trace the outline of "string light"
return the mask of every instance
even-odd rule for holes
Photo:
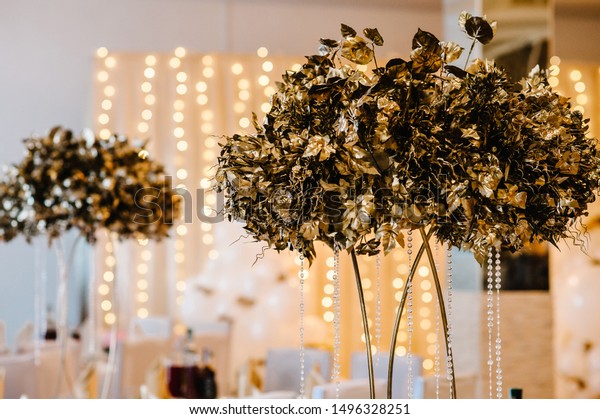
[[[112,237],[109,237],[104,247],[105,252],[104,263],[103,282],[99,285],[98,290],[102,297],[100,308],[102,312],[102,318],[106,326],[112,326],[116,320],[116,314],[113,312],[114,306],[111,301],[114,297],[113,283],[115,276],[114,270],[116,264],[116,260],[114,256],[115,251]]]
[[[217,201],[215,192],[212,189],[211,179],[213,175],[212,169],[216,155],[215,149],[217,145],[216,141],[213,141],[214,127],[212,122],[214,118],[214,112],[208,107],[209,101],[207,93],[209,93],[209,80],[214,73],[214,60],[212,56],[206,55],[202,59],[203,68],[199,75],[200,79],[195,83],[195,89],[197,93],[196,101],[199,106],[198,110],[200,118],[200,132],[205,135],[202,154],[203,163],[202,174],[200,181],[200,185],[203,190],[204,196],[204,207],[203,211],[206,216],[212,215],[217,210],[213,208]],[[212,247],[215,241],[211,224],[205,222],[201,224],[201,241],[205,247],[205,252],[209,260],[216,260],[219,256],[219,252]],[[243,65],[239,63],[232,64],[231,71],[235,74],[241,74],[244,70]]]
[[[184,166],[185,158],[184,152],[187,151],[189,144],[183,124],[185,117],[184,113],[186,96],[189,90],[188,87],[189,77],[187,72],[183,68],[183,60],[186,56],[187,52],[184,47],[177,47],[169,61],[169,65],[175,72],[175,99],[173,102],[173,108],[172,119],[175,124],[173,131],[177,153],[175,159],[176,171],[175,171],[178,182],[177,189],[188,190],[186,182],[189,176],[188,172]],[[176,227],[176,251],[173,256],[176,271],[175,280],[175,303],[179,311],[183,302],[183,293],[186,288],[185,249],[186,245],[185,238],[188,233],[187,225],[181,224]],[[184,215],[182,211],[181,218],[183,219]]]
[[[136,316],[139,318],[145,318],[149,315],[146,305],[149,298],[147,293],[148,285],[148,281],[147,276],[149,268],[146,259],[148,258],[149,250],[147,250],[148,242],[138,243],[139,249],[142,249],[139,253],[140,256],[136,271],[137,271],[136,292]]]
[[[96,74],[96,78],[100,84],[99,89],[101,93],[99,100],[100,108],[97,113],[96,120],[100,127],[99,132],[100,139],[108,139],[112,133],[109,124],[111,123],[114,106],[112,98],[117,94],[116,89],[113,85],[109,83],[111,79],[111,71],[117,66],[117,58],[111,55],[106,47],[97,48],[96,55],[99,59],[99,63],[101,67]],[[97,286],[97,291],[100,296],[100,306],[101,318],[105,326],[112,326],[117,320],[114,311],[114,305],[112,301],[114,294],[113,286],[115,277],[115,271],[116,262],[114,246],[110,237],[104,245],[104,262],[102,272],[102,282]]]

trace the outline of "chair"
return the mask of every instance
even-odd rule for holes
[[[291,391],[298,392],[300,385],[300,354],[299,350],[295,348],[291,349],[280,348],[268,350],[265,367],[264,392],[281,391]],[[317,367],[323,377],[329,377],[331,368],[331,355],[330,351],[321,349],[311,349],[307,348],[304,353],[305,373],[307,378],[310,371]]]
[[[15,341],[15,349],[17,353],[22,352],[26,352],[32,347],[33,343],[33,338],[34,326],[32,322],[26,322],[21,328],[18,332]]]
[[[473,373],[471,374],[460,374],[455,377],[456,387],[456,396],[460,399],[474,399],[479,398],[479,388],[477,375]],[[436,398],[436,389],[435,376],[428,376],[424,377],[420,377],[421,384],[420,385],[423,390],[422,395],[415,395],[415,398],[434,399]],[[450,398],[450,384],[445,375],[439,378],[439,399],[446,399]]]
[[[114,392],[121,398],[140,398],[140,388],[145,381],[145,376],[146,372],[156,360],[169,355],[172,351],[170,339],[154,338],[140,338],[142,339],[127,340],[120,342],[118,349],[119,361],[117,387]]]
[[[394,363],[394,368],[392,380],[392,399],[403,399],[408,398],[409,371],[409,358],[406,356],[395,356]],[[351,379],[368,379],[368,369],[367,356],[366,352],[354,352],[351,357]],[[387,384],[389,354],[382,353],[373,357],[373,361],[374,379],[384,380]],[[422,392],[418,386],[422,385],[418,379],[422,374],[422,357],[413,354],[412,357],[413,396]],[[384,399],[387,394],[387,387],[383,394]],[[376,392],[376,397],[381,396]]]
[[[31,353],[9,355],[0,357],[0,368],[4,369],[4,398],[9,399],[17,399],[24,395],[31,398],[37,397],[37,387],[34,360],[34,355]]]
[[[62,397],[71,398],[75,396],[74,391],[74,384],[79,368],[78,364],[80,348],[79,343],[69,341],[67,344],[64,361],[64,365],[61,365],[62,361],[61,357],[62,351],[57,342],[42,346],[40,353],[40,361],[35,370],[37,385],[35,397],[43,399]]]
[[[134,317],[131,321],[130,326],[130,336],[138,338],[148,337],[159,338],[170,338],[172,331],[172,322],[168,317],[158,316],[143,318]]]
[[[11,351],[6,343],[6,327],[4,321],[0,320],[0,355],[8,354]]]
[[[339,399],[369,399],[370,397],[369,379],[352,379],[339,382]],[[314,387],[312,391],[312,399],[335,399],[338,387],[338,383],[334,382],[328,382]],[[374,381],[376,398],[381,399],[385,398],[386,392],[386,381],[384,380],[377,379]]]

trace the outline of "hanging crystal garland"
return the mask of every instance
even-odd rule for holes
[[[67,353],[69,341],[68,316],[68,281],[71,267],[72,267],[77,244],[82,236],[78,235],[73,244],[68,257],[65,252],[63,237],[59,237],[54,240],[54,244],[57,257],[59,280],[56,306],[57,328],[57,336],[60,356],[58,372],[56,379],[56,398],[60,395],[63,384],[66,385],[67,394],[73,395],[73,383],[67,367]]]
[[[435,334],[436,338],[435,342],[434,369],[435,385],[435,389],[436,399],[439,399],[440,381],[440,344],[439,346],[440,338],[440,316],[439,311],[435,308]],[[437,240],[435,243],[435,257],[436,255],[435,266],[436,269],[439,273],[439,264],[438,260],[439,256],[439,243]],[[440,307],[439,301],[439,297],[436,292],[436,307]]]
[[[300,323],[299,329],[300,339],[300,382],[299,397],[304,400],[305,396],[305,352],[304,319],[305,312],[304,295],[305,272],[304,257],[300,249],[299,261],[300,259],[300,268],[299,275],[300,283],[299,287],[300,293],[300,301],[299,305]]]
[[[494,364],[492,346],[493,327],[494,321],[494,301],[493,297],[494,273],[494,264],[493,249],[491,245],[488,250],[487,267],[487,318],[488,340],[488,358],[487,363],[488,367],[489,389],[489,399],[493,398],[493,366]]]
[[[379,365],[380,356],[381,352],[381,255],[379,252],[376,256],[376,301],[375,324],[376,353],[377,354],[375,362],[375,365]]]
[[[409,400],[413,395],[413,369],[412,346],[413,320],[413,286],[412,281],[407,282],[407,331],[408,337],[407,350],[408,372],[408,387],[407,392]],[[413,239],[411,230],[409,230],[407,236],[407,249],[408,271],[411,272]]]
[[[446,366],[447,364],[447,379],[450,385],[450,398],[452,398],[455,392],[454,385],[454,367],[453,363],[452,340],[453,328],[452,323],[453,297],[453,293],[452,250],[450,246],[448,246],[447,253],[447,317],[448,321],[447,330],[447,338],[448,344]]]
[[[47,319],[45,314],[46,306],[47,268],[46,238],[44,238],[34,240],[35,250],[35,285],[34,308],[34,364],[39,367],[41,360],[41,356],[42,337],[46,331],[47,323]]]
[[[495,357],[496,365],[496,397],[501,400],[503,391],[502,382],[501,355],[501,343],[500,324],[501,320],[500,311],[500,300],[501,278],[501,258],[500,260],[501,252],[497,248],[495,256],[495,278],[496,300],[496,305],[495,309],[496,313],[496,332],[495,351],[496,359]]]
[[[340,251],[339,246],[336,242],[334,245],[334,267],[333,284],[334,288],[333,297],[333,309],[334,317],[333,321],[334,327],[334,345],[333,362],[332,381],[335,382],[335,398],[339,400],[340,392],[340,351],[341,347],[340,324],[341,315],[340,304],[340,289],[339,266],[339,253]]]

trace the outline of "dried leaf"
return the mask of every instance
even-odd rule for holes
[[[384,41],[379,32],[377,28],[367,28],[363,30],[363,33],[367,39],[371,40],[374,44],[378,46],[382,46],[384,42]]]
[[[357,34],[357,32],[351,27],[347,25],[342,23],[341,26],[341,35],[345,38],[351,38],[356,36]]]

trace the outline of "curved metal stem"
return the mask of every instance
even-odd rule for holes
[[[444,334],[446,349],[446,353],[447,359],[451,359],[451,349],[449,345],[448,334],[448,322],[441,285],[441,284],[437,270],[435,266],[435,260],[429,242],[426,238],[427,236],[423,227],[420,227],[420,232],[423,238],[435,284],[442,323]],[[450,363],[452,374],[452,387],[451,394],[453,399],[456,399],[456,390],[454,368],[454,362]]]
[[[387,389],[387,398],[391,400],[392,396],[394,359],[395,355],[395,350],[400,323],[408,292],[408,287],[412,281],[419,262],[425,250],[425,244],[422,243],[415,257],[414,263],[412,265],[405,285],[403,291],[400,303],[398,308],[391,338],[391,342],[389,355],[388,366]],[[426,236],[427,240],[432,235],[433,231],[430,229]]]
[[[363,328],[367,353],[368,374],[369,382],[370,399],[375,399],[375,389],[374,378],[373,361],[370,338],[367,313],[366,312],[366,307],[360,274],[356,254],[353,247],[351,254],[354,270],[362,317]]]

